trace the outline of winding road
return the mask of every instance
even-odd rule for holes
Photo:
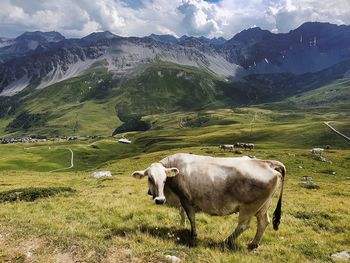
[[[332,130],[339,135],[343,137],[347,140],[350,141],[350,138],[337,130],[332,126],[329,124],[334,121],[325,121],[324,124],[330,128]]]
[[[69,167],[57,169],[51,171],[49,172],[53,172],[60,171],[70,169],[74,167],[74,152],[70,149],[72,148],[67,148],[71,153],[71,162],[70,160],[71,165]]]

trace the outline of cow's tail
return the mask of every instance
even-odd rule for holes
[[[278,171],[281,175],[281,186],[279,198],[276,208],[273,215],[273,226],[274,230],[278,230],[282,213],[281,206],[282,208],[282,197],[283,193],[284,181],[286,173],[286,169],[284,165],[281,163],[276,161],[272,163],[273,167],[274,170]]]

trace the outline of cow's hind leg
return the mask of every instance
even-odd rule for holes
[[[250,225],[250,221],[253,215],[245,213],[242,211],[239,212],[238,224],[236,228],[232,234],[224,241],[229,247],[232,247],[234,242],[238,237],[240,235],[246,230],[249,229]]]
[[[258,247],[259,245],[266,228],[270,222],[270,220],[267,212],[266,212],[262,214],[259,213],[256,217],[257,217],[257,231],[255,236],[252,242],[248,245],[248,249],[251,250],[252,250]]]
[[[258,247],[259,245],[266,228],[270,222],[270,219],[268,214],[268,210],[271,204],[271,200],[269,200],[260,210],[256,215],[257,221],[257,231],[255,236],[252,242],[248,245],[248,249],[251,250],[252,250]]]

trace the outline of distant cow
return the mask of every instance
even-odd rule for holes
[[[253,241],[248,245],[249,249],[257,248],[265,230],[270,221],[268,214],[268,210],[271,204],[273,196],[279,184],[281,185],[278,203],[273,215],[273,226],[276,231],[280,223],[283,187],[286,170],[284,165],[278,161],[253,159],[248,157],[230,158],[218,158],[188,154],[175,154],[165,158],[142,171],[135,171],[132,175],[136,178],[148,177],[149,192],[153,197],[156,204],[163,204],[167,201],[174,205],[181,205],[185,211],[191,224],[191,244],[195,243],[197,235],[195,220],[195,211],[202,211],[212,215],[221,216],[239,212],[238,224],[234,232],[224,241],[231,246],[236,238],[249,227],[252,217],[257,216],[257,231]]]
[[[245,149],[247,149],[251,150],[255,148],[255,145],[251,143],[245,143],[244,146]]]
[[[220,145],[219,148],[225,151],[227,150],[228,151],[233,151],[234,149],[234,145],[230,145],[226,144],[224,145]]]
[[[234,144],[234,147],[244,149],[246,149],[244,150],[248,149],[250,150],[255,148],[255,145],[251,143],[242,143],[238,142]]]
[[[234,147],[243,149],[244,147],[244,143],[240,143],[238,142],[234,144]]]
[[[324,150],[324,148],[313,148],[309,151],[313,154],[318,154],[322,155],[322,154]]]

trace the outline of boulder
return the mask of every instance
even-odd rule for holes
[[[96,171],[98,172],[93,172],[92,175],[92,177],[97,178],[97,179],[103,177],[111,177],[112,175],[110,171]]]
[[[342,252],[338,252],[331,255],[332,258],[336,260],[339,260],[350,261],[350,252],[348,251],[340,251]]]
[[[166,255],[165,258],[169,261],[167,262],[176,263],[180,263],[181,261],[181,259],[175,256],[171,255]]]

